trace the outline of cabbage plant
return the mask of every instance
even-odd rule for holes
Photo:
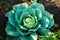
[[[37,0],[33,0],[32,2],[31,0],[32,4],[28,5],[30,4],[23,3],[16,5],[14,5],[12,10],[8,12],[5,16],[8,17],[8,20],[5,31],[6,31],[7,35],[8,35],[6,40],[38,40],[38,36],[41,35],[45,35],[49,36],[51,33],[49,29],[54,25],[54,20],[52,15],[47,11],[45,9],[43,5],[39,3],[37,3]],[[40,40],[40,39],[39,38],[39,40]]]

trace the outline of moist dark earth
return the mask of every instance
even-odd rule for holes
[[[2,36],[2,38],[0,40],[5,40],[5,37],[6,37],[5,28],[6,27],[6,23],[7,23],[8,19],[7,17],[5,17],[5,14],[13,8],[13,5],[19,4],[19,3],[23,3],[23,1],[22,0],[0,0],[0,36]],[[54,19],[56,24],[58,24],[58,27],[56,28],[55,27],[52,27],[50,30],[54,32],[60,29],[60,7],[57,7],[55,4],[53,5],[49,3],[51,5],[46,6],[46,1],[40,1],[40,0],[38,0],[39,3],[42,3],[44,5],[46,10],[52,14],[53,13],[54,14]],[[2,39],[2,38],[4,38]],[[52,30],[53,29],[53,30]]]

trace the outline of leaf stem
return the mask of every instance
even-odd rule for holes
[[[36,0],[31,0],[32,3],[36,3],[38,1]]]

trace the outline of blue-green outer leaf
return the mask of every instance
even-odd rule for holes
[[[28,4],[23,3],[21,4],[20,4],[13,6],[13,10],[16,12],[18,10],[22,9],[23,10],[28,7]]]
[[[49,24],[50,23],[48,18],[45,16],[43,16],[40,22],[41,22],[41,26],[44,28],[48,28]]]
[[[16,20],[18,23],[19,25],[20,23],[20,19],[21,21],[20,17],[23,12],[23,10],[21,9],[17,11],[16,10],[15,16]]]
[[[7,35],[6,40],[21,40],[19,36],[8,36]]]
[[[43,12],[45,9],[43,5],[39,3],[34,3],[30,5],[32,8],[37,9],[37,8],[41,10]]]
[[[15,29],[17,28],[15,28],[9,23],[8,22],[5,30],[8,35],[13,36],[19,36],[21,34]]]
[[[29,40],[27,35],[24,35],[20,36],[20,39],[23,40]]]
[[[29,37],[29,40],[37,40],[38,38],[38,37],[37,33],[33,32],[32,32]]]
[[[54,21],[53,17],[49,12],[45,11],[44,10],[43,15],[46,16],[49,20],[50,22],[48,28],[49,29],[54,25]]]
[[[40,28],[37,32],[42,35],[48,35],[48,33],[52,33],[47,29],[43,28]]]

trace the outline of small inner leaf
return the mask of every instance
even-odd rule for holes
[[[35,23],[36,25],[36,20],[32,17],[28,17],[24,19],[23,22],[25,26],[30,28],[34,27]]]
[[[35,20],[30,18],[26,18],[25,23],[28,24],[35,23]]]

